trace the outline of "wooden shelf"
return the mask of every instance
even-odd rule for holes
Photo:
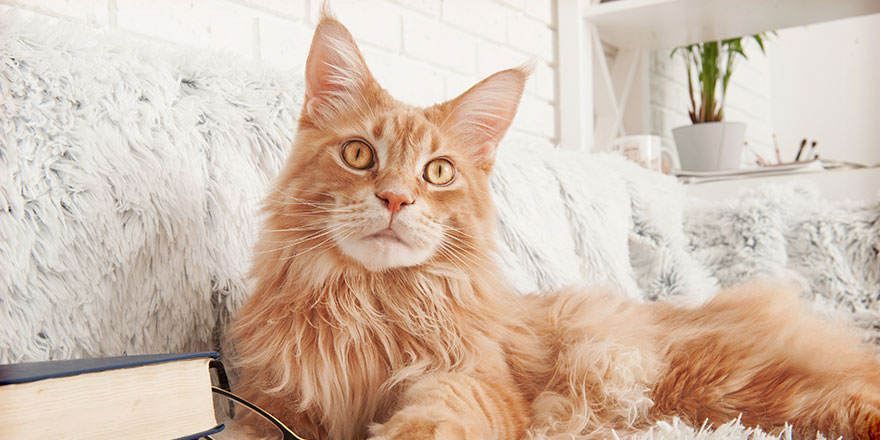
[[[880,0],[618,0],[597,5],[586,4],[582,10],[582,16],[597,27],[602,40],[619,47],[632,48],[670,48],[705,41],[711,41],[748,35],[790,27],[829,21],[851,17],[880,13]]]

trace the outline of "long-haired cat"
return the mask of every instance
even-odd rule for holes
[[[306,96],[292,153],[265,203],[266,223],[257,247],[252,275],[257,286],[230,331],[241,376],[235,390],[310,439],[458,439],[607,438],[677,416],[693,424],[724,423],[741,415],[742,423],[774,431],[791,421],[800,435],[822,433],[857,438],[880,438],[880,365],[854,335],[801,311],[795,295],[784,289],[751,286],[725,291],[698,309],[629,303],[611,294],[575,290],[528,296],[514,295],[493,264],[493,210],[488,184],[496,148],[515,114],[528,73],[522,68],[497,72],[451,101],[421,109],[396,101],[375,82],[349,32],[325,11],[315,32],[306,67]],[[259,431],[255,416],[238,414],[236,422]]]

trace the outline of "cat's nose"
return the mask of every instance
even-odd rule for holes
[[[387,209],[391,212],[392,216],[401,210],[404,206],[412,204],[414,201],[411,197],[404,195],[388,191],[377,193],[376,197],[380,199],[385,205]]]

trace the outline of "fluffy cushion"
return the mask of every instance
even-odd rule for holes
[[[880,342],[880,200],[831,202],[821,199],[814,187],[796,183],[783,186],[770,186],[743,193],[738,199],[712,203],[695,203],[688,206],[685,230],[689,236],[693,255],[704,264],[723,286],[734,285],[751,278],[785,280],[800,285],[815,309],[830,314],[844,314],[868,331],[867,337]]]
[[[715,293],[716,283],[686,251],[687,239],[683,233],[681,217],[683,198],[681,185],[671,177],[647,171],[616,155],[588,155],[578,152],[514,145],[503,145],[493,178],[493,196],[499,213],[500,255],[504,272],[520,292],[554,289],[574,284],[610,288],[634,300],[665,298],[694,303]]]
[[[244,279],[258,222],[254,212],[267,183],[279,167],[291,142],[302,90],[279,73],[242,67],[244,63],[222,56],[168,50],[160,46],[136,44],[116,35],[104,35],[66,24],[33,23],[7,16],[0,23],[0,174],[0,362],[206,349],[212,346],[212,333],[219,318],[244,300],[247,290]]]

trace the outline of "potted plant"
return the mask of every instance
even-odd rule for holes
[[[725,100],[730,79],[738,57],[748,59],[743,49],[743,38],[754,39],[764,54],[763,36],[759,34],[746,37],[694,44],[677,48],[672,53],[672,57],[677,53],[682,54],[687,72],[690,102],[689,116],[694,124],[673,129],[673,134],[679,153],[682,168],[687,170],[704,171],[739,168],[741,153],[745,136],[745,122],[723,122]]]

